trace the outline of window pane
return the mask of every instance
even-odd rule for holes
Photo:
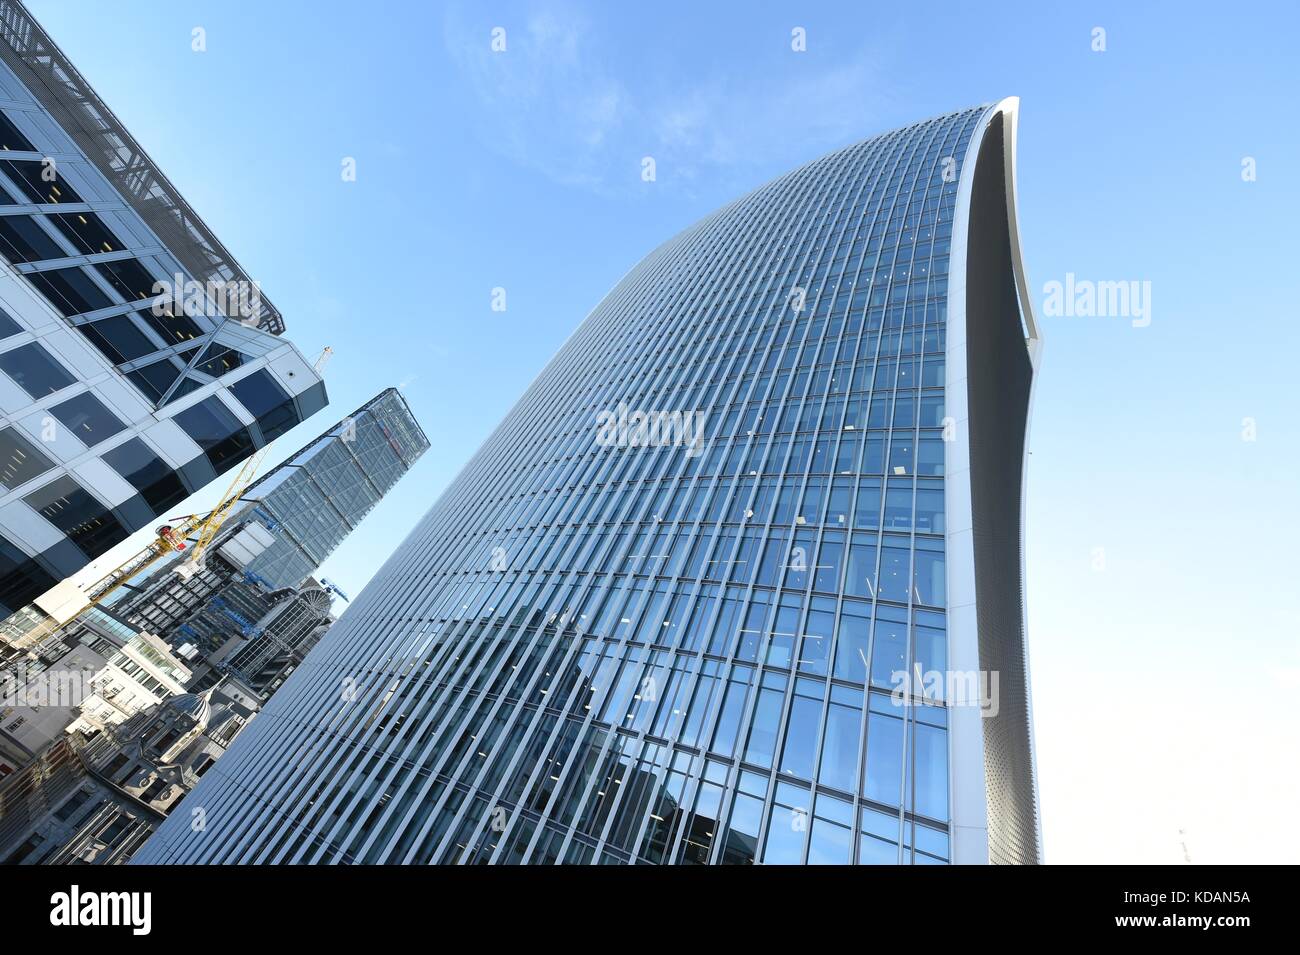
[[[786,807],[774,805],[769,823],[767,839],[763,855],[763,864],[796,865],[801,864],[804,837],[807,826],[806,815]]]
[[[53,181],[48,180],[49,168],[45,162],[33,160],[2,160],[0,166],[15,182],[19,188],[33,203],[44,204],[53,204],[61,202],[76,203],[83,201],[77,192],[59,176]]]
[[[763,804],[762,800],[742,793],[737,793],[725,839],[722,855],[720,860],[721,864],[738,865],[749,865],[754,863]]]
[[[834,594],[839,588],[840,572],[844,557],[845,536],[843,532],[835,531],[827,531],[821,545],[817,562],[813,590]]]
[[[945,560],[942,552],[918,550],[916,553],[915,578],[916,597],[919,602],[930,606],[943,607],[946,599],[946,583]]]
[[[0,309],[0,340],[22,332],[23,328],[2,309]]]
[[[880,572],[878,583],[879,596],[884,599],[904,603],[908,603],[909,591],[910,551],[904,547],[894,546],[887,546],[882,549]]]
[[[211,397],[177,414],[174,419],[191,438],[204,450],[213,466],[220,472],[249,456],[253,450],[252,438],[235,416],[215,397]]]
[[[204,334],[199,325],[186,315],[174,313],[170,308],[164,307],[159,309],[160,314],[155,314],[152,307],[136,312],[168,345],[179,344],[198,339]]]
[[[833,611],[835,600],[828,598],[814,598],[805,623],[802,642],[799,653],[798,668],[807,673],[825,674],[828,668],[832,634],[835,618]]]
[[[898,848],[896,844],[886,842],[872,836],[864,834],[859,838],[859,854],[858,865],[898,865]]]
[[[909,432],[894,432],[891,436],[888,473],[895,476],[909,476],[916,473],[915,457],[916,453],[916,443]]]
[[[32,342],[0,354],[0,370],[8,375],[34,399],[42,398],[74,383],[75,379],[42,345]]]
[[[706,864],[718,824],[717,820],[722,791],[720,787],[709,783],[700,783],[695,808],[685,832],[679,856],[679,864]]]
[[[2,216],[0,220],[0,253],[12,263],[24,263],[66,257],[66,253],[43,228],[29,216]]]
[[[870,628],[870,605],[864,602],[845,600],[840,618],[840,627],[836,648],[834,674],[837,678],[865,684]]]
[[[917,722],[913,724],[913,736],[915,777],[914,788],[914,811],[936,820],[947,821],[948,811],[947,735],[945,729]]]
[[[849,865],[852,861],[852,852],[851,829],[823,819],[814,819],[810,837],[808,865]]]
[[[945,532],[944,492],[942,487],[919,486],[916,495],[916,530],[922,532],[940,534]]]
[[[36,152],[36,148],[31,142],[17,127],[5,113],[0,112],[0,150],[27,152]]]
[[[872,683],[878,686],[893,687],[901,678],[894,674],[906,674],[907,668],[906,622],[893,621],[883,617],[882,607],[882,618],[877,621],[875,632],[875,643],[872,654]]]
[[[136,259],[126,259],[118,261],[97,264],[95,268],[106,281],[128,302],[139,301],[151,301],[159,294],[154,291],[155,277]]]
[[[868,714],[868,727],[866,757],[864,772],[863,793],[867,798],[886,805],[898,806],[902,773],[903,720],[875,712]]]
[[[136,488],[155,512],[160,512],[182,501],[188,492],[173,470],[155,454],[139,438],[133,438],[103,454],[103,460]]]
[[[913,654],[916,664],[920,666],[922,674],[931,671],[942,672],[946,671],[947,651],[946,631],[940,627],[916,626],[913,630]],[[918,611],[918,616],[937,617],[941,615]]]
[[[832,702],[828,712],[825,740],[822,747],[822,760],[819,770],[819,783],[851,793],[854,791],[854,780],[856,776],[860,733],[861,713],[859,709]]]
[[[214,377],[220,377],[244,364],[246,356],[231,347],[214,342],[207,347],[195,367],[198,372]]]
[[[66,317],[106,307],[113,304],[111,300],[81,268],[75,267],[28,273],[26,277]]]
[[[126,529],[119,523],[106,506],[91,495],[69,476],[64,476],[28,495],[23,499],[62,532],[88,557],[95,558],[128,536]]]
[[[920,427],[942,427],[944,415],[944,400],[942,395],[928,395],[921,398],[921,410]],[[941,359],[937,362],[931,361],[926,364],[930,368],[938,368],[938,373],[942,374],[943,363]]]
[[[13,611],[25,605],[57,583],[56,579],[46,572],[19,548],[0,536],[0,606]]]
[[[158,350],[145,334],[136,326],[128,316],[118,315],[76,327],[111,363],[120,364],[133,361]]]
[[[50,408],[51,414],[89,448],[124,429],[124,424],[90,392],[85,392]]]
[[[774,530],[767,543],[757,575],[756,583],[768,586],[775,586],[779,579],[780,572],[784,564],[786,553],[786,532],[779,530]]]
[[[912,489],[910,480],[905,482],[890,480],[886,494],[884,520],[884,529],[895,530],[907,530],[911,528],[912,522]]]
[[[875,595],[874,583],[876,568],[877,547],[874,537],[859,534],[854,537],[850,550],[847,575],[844,591],[847,595],[871,598]]]
[[[866,479],[859,481],[858,494],[855,512],[855,527],[865,529],[877,529],[880,521],[880,509],[881,499],[879,479]]]
[[[265,438],[268,442],[289,430],[301,420],[292,399],[276,382],[269,372],[260,369],[231,385],[230,389],[239,400],[257,419]]]
[[[170,404],[191,393],[203,387],[204,383],[198,381],[192,378],[184,377],[167,398],[166,404]]]
[[[821,714],[821,700],[795,694],[787,726],[786,739],[780,766],[782,772],[811,780],[816,753],[817,732]]]
[[[746,761],[765,767],[772,765],[784,694],[782,690],[764,687],[760,692],[752,719],[750,734],[744,757]]]
[[[49,470],[54,466],[52,461],[25,437],[11,426],[0,430],[0,485],[11,490]]]
[[[61,214],[48,216],[47,220],[59,230],[79,252],[89,255],[121,251],[124,246],[98,216],[89,212]]]
[[[917,467],[917,473],[924,475],[941,476],[944,472],[944,443],[941,437],[923,436],[920,442],[920,452]]]
[[[126,377],[152,402],[157,403],[181,374],[180,370],[171,360],[165,359],[127,373]]]

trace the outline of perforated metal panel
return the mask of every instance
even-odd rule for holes
[[[1032,368],[1026,347],[1012,263],[1005,172],[1003,117],[999,114],[991,123],[978,156],[970,210],[967,285],[967,345],[970,454],[979,653],[981,669],[999,674],[998,714],[983,720],[990,862],[1027,864],[1039,861],[1028,694],[1021,570],[1023,462]]]

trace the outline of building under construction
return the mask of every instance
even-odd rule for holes
[[[173,572],[186,559],[183,552],[118,590],[110,604],[116,616],[165,639],[195,671],[190,687],[203,689],[228,671],[267,697],[332,623],[331,602],[338,588],[310,576],[430,445],[398,390],[389,388],[348,415],[253,484],[240,497],[217,536],[208,545],[201,567],[186,576]]]
[[[115,619],[164,639],[193,671],[190,689],[205,689],[226,673],[238,676],[265,698],[273,692],[332,623],[332,596],[345,593],[310,576],[430,445],[398,390],[389,388],[335,424],[261,478],[239,490],[237,481],[223,521],[193,520],[178,526],[187,529],[186,548],[155,560],[156,542],[104,578],[113,582],[133,567],[144,568],[115,585],[102,605]],[[53,646],[54,652],[92,639],[85,610],[60,627],[38,607],[9,618],[0,634],[0,654],[11,663]]]

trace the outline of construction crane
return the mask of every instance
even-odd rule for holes
[[[246,460],[215,507],[205,515],[188,515],[172,519],[176,526],[165,524],[156,529],[157,538],[132,558],[115,568],[88,589],[89,607],[100,603],[127,581],[166,556],[186,549],[186,541],[193,536],[195,541],[187,560],[177,566],[176,573],[187,580],[200,570],[207,549],[235,505],[251,483],[274,442],[267,443]],[[313,369],[317,377],[322,377],[326,365],[333,353],[332,347],[326,346],[314,362]]]
[[[32,646],[55,630],[72,622],[91,608],[100,604],[127,582],[166,557],[189,550],[189,557],[175,569],[186,580],[203,567],[202,560],[208,546],[251,481],[270,446],[266,445],[247,459],[216,506],[205,514],[191,515],[175,518],[157,528],[155,538],[141,550],[111,570],[84,590],[85,601],[69,615],[60,615],[60,620],[49,616],[37,626],[23,633],[18,640],[10,640],[10,645],[16,648]],[[187,543],[193,537],[194,544]]]
[[[189,550],[188,558],[176,567],[176,573],[186,580],[202,569],[206,550],[253,479],[274,442],[264,445],[245,461],[216,505],[207,514],[194,514],[177,517],[155,529],[155,540],[85,589],[86,603],[60,622],[50,618],[37,628],[24,634],[21,644],[30,646],[58,627],[67,625],[89,609],[102,603],[125,583],[166,557]],[[319,377],[334,349],[327,346],[316,360],[314,370]],[[192,547],[187,543],[192,537],[194,541]]]
[[[204,553],[234,505],[247,487],[270,445],[266,445],[246,461],[216,506],[207,514],[178,517],[156,528],[154,539],[141,550],[111,570],[84,590],[85,601],[69,614],[47,617],[38,625],[9,640],[10,645],[16,649],[32,646],[57,629],[74,621],[88,610],[102,603],[128,581],[168,556],[190,550],[190,557],[176,569],[186,580],[201,568]],[[192,547],[186,542],[191,538],[196,538]]]
[[[252,480],[271,446],[270,442],[246,460],[218,504],[183,536],[178,538],[166,524],[158,529],[158,543],[173,545],[174,549],[179,551],[185,548],[184,540],[191,536],[196,538],[188,558],[176,567],[176,574],[187,580],[202,569],[207,548]],[[196,519],[194,514],[179,520],[188,522]]]

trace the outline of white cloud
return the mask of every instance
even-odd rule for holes
[[[507,50],[492,52],[489,31],[455,7],[448,11],[444,37],[449,55],[470,90],[480,116],[476,131],[485,146],[559,183],[613,191],[640,188],[640,161],[643,156],[655,157],[660,185],[688,182],[710,171],[752,182],[751,169],[769,173],[878,131],[886,74],[877,55],[864,47],[848,58],[813,59],[809,53],[788,71],[756,63],[741,76],[726,72],[720,64],[697,64],[691,71],[679,70],[671,59],[657,61],[653,71],[640,62],[609,64],[620,50],[581,13],[560,4],[532,12],[521,26],[507,26]]]
[[[507,27],[505,52],[492,52],[489,32],[468,23],[455,8],[449,10],[444,31],[447,50],[472,93],[480,114],[478,133],[485,145],[561,183],[596,185],[609,138],[624,120],[626,93],[621,84],[599,67],[587,49],[592,45],[588,23],[579,13],[550,9],[531,14],[521,30]]]

